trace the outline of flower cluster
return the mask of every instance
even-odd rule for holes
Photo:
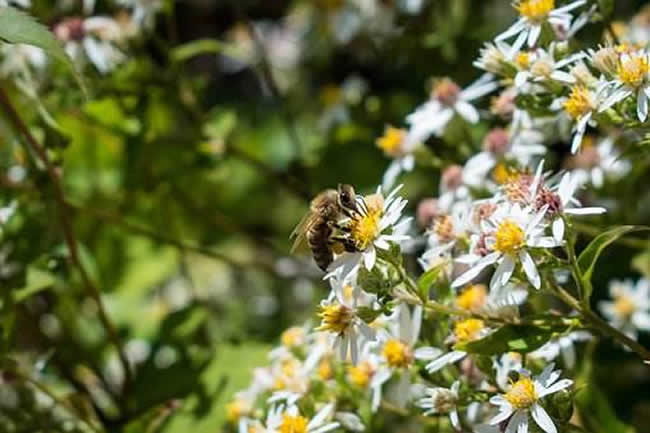
[[[627,174],[632,164],[621,157],[619,146],[626,139],[622,128],[646,121],[650,96],[649,53],[636,43],[605,40],[600,47],[576,49],[575,34],[598,17],[599,11],[585,0],[558,5],[552,0],[519,0],[513,4],[520,17],[510,28],[485,45],[474,64],[486,73],[464,89],[449,78],[435,79],[429,100],[405,118],[405,127],[388,126],[375,144],[392,160],[376,194],[356,197],[356,205],[331,224],[340,232],[334,240],[345,247],[333,248],[334,259],[326,273],[332,290],[319,308],[320,325],[288,329],[282,336],[282,345],[271,352],[271,365],[257,371],[250,387],[237,395],[229,407],[230,420],[242,430],[254,424],[281,431],[303,432],[336,425],[357,432],[387,412],[422,420],[449,417],[449,430],[487,432],[529,432],[531,424],[548,433],[569,429],[574,394],[573,381],[554,368],[559,361],[570,375],[579,363],[580,346],[594,342],[593,330],[607,328],[607,334],[641,354],[626,338],[636,338],[637,332],[650,330],[649,282],[611,282],[611,300],[598,304],[609,325],[590,310],[591,281],[590,252],[577,259],[576,242],[579,226],[600,219],[607,209],[592,193]],[[422,232],[416,233],[408,218],[400,219],[407,202],[399,196],[401,185],[384,198],[382,191],[393,187],[400,175],[434,159],[442,166],[438,195],[420,202],[415,213]],[[458,128],[466,131],[466,144],[475,151],[462,165],[442,160],[431,142]],[[556,143],[567,149],[565,162],[555,165]],[[493,93],[488,111],[480,108],[478,99]],[[607,232],[593,243],[614,241],[618,235]],[[475,139],[476,124],[486,125],[482,139]],[[274,417],[292,426],[268,427]],[[417,280],[408,272],[419,265]]]

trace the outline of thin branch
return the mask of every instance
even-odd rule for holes
[[[646,240],[628,236],[624,236],[615,240],[614,242],[623,245],[633,248],[641,249],[645,249],[650,248],[650,237]],[[581,233],[587,235],[591,237],[595,237],[602,233],[603,229],[586,224],[577,222],[574,219],[571,223],[576,230]]]
[[[125,389],[132,380],[132,375],[129,363],[115,327],[108,316],[102,300],[100,291],[91,279],[80,258],[78,243],[73,227],[60,176],[60,172],[51,161],[46,149],[37,141],[12,104],[4,89],[0,88],[0,102],[14,126],[25,139],[28,150],[31,147],[45,167],[54,189],[54,197],[59,207],[61,228],[69,251],[69,262],[78,269],[86,289],[97,305],[100,319],[110,339],[116,348],[125,373]]]

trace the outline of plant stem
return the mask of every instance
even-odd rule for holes
[[[45,385],[31,377],[18,371],[12,371],[13,374],[21,381],[29,384],[33,386],[43,393],[50,397],[55,403],[65,409],[76,418],[85,424],[93,431],[97,433],[101,433],[104,431],[93,424],[90,420],[85,418],[66,400],[58,396]]]
[[[130,384],[132,377],[130,366],[117,332],[107,313],[102,300],[100,291],[91,279],[80,258],[78,243],[73,227],[60,176],[60,172],[51,161],[46,149],[37,141],[12,104],[4,89],[0,88],[0,102],[17,131],[24,137],[29,147],[31,147],[45,167],[54,189],[54,198],[58,205],[60,214],[60,222],[65,241],[68,248],[70,263],[78,269],[87,292],[95,302],[98,308],[99,318],[107,332],[110,339],[116,348],[125,374],[125,388]]]

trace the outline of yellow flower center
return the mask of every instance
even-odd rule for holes
[[[406,367],[412,362],[412,353],[409,347],[401,341],[396,339],[390,339],[384,344],[382,352],[389,366],[397,368]]]
[[[519,409],[527,408],[533,405],[537,399],[534,383],[529,377],[523,377],[511,385],[511,389],[505,394],[505,398],[514,408]]]
[[[634,55],[624,56],[620,59],[617,71],[617,75],[620,80],[628,86],[636,88],[643,84],[648,75],[649,69],[648,59],[646,55],[638,54],[632,54]]]
[[[513,254],[519,250],[524,245],[525,235],[523,230],[514,222],[510,220],[506,220],[500,224],[495,234],[495,248],[496,250],[506,254]]]
[[[575,85],[572,89],[568,98],[564,103],[564,107],[566,111],[573,119],[577,119],[593,109],[593,102],[589,91],[584,85]]]
[[[442,240],[452,240],[454,237],[454,229],[453,218],[448,215],[438,216],[434,221],[433,228],[433,232],[437,234]]]
[[[366,387],[375,371],[372,366],[369,362],[363,361],[356,366],[352,366],[348,367],[348,377],[350,381],[355,385],[361,387]]]
[[[549,13],[555,8],[555,0],[521,0],[513,5],[522,17],[528,18],[529,20],[539,22],[545,19]]]
[[[617,298],[614,304],[614,308],[617,314],[623,317],[630,317],[637,309],[637,307],[633,300],[630,297],[622,295]]]
[[[308,419],[302,416],[291,416],[284,414],[282,423],[279,428],[279,433],[306,433],[307,429]]]
[[[522,69],[528,69],[530,65],[530,54],[527,52],[523,51],[519,53],[518,53],[516,57],[515,58],[515,63]]]
[[[383,198],[374,198],[382,196],[370,196],[366,201],[368,212],[352,219],[349,223],[350,236],[354,242],[356,247],[361,251],[365,250],[376,238],[379,234],[380,223],[383,212]]]
[[[281,336],[281,341],[284,346],[288,348],[294,347],[298,345],[303,341],[305,334],[304,329],[299,327],[291,327],[283,332]]]
[[[330,362],[327,358],[322,360],[319,364],[318,371],[319,377],[323,380],[327,380],[331,378],[332,376],[332,367]]]
[[[239,418],[245,415],[250,411],[250,406],[243,401],[238,399],[236,399],[226,405],[226,414],[227,420],[231,422],[235,422],[239,420]]]
[[[480,336],[480,331],[484,330],[484,321],[477,319],[467,319],[456,323],[454,327],[454,334],[458,342],[465,342],[472,341],[476,339]]]
[[[502,185],[511,182],[515,181],[519,178],[520,174],[516,169],[509,167],[505,164],[501,162],[496,165],[492,172],[492,177],[496,183]]]
[[[470,285],[462,294],[457,296],[455,302],[457,307],[471,311],[476,311],[482,308],[485,304],[487,297],[487,293],[486,286],[481,284]]]
[[[389,156],[399,156],[402,152],[402,144],[404,139],[406,135],[406,130],[390,126],[386,128],[384,135],[376,140],[376,145],[381,149]]]
[[[338,334],[343,334],[351,324],[354,317],[354,312],[349,308],[340,304],[333,304],[331,305],[322,306],[318,316],[322,319],[321,326],[316,329],[320,331],[329,331]]]

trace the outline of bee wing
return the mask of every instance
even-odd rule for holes
[[[308,211],[303,217],[296,227],[295,227],[290,236],[290,239],[294,239],[291,250],[291,255],[298,251],[307,251],[308,249],[306,234],[311,227],[314,223],[315,219],[315,215],[313,211]]]

